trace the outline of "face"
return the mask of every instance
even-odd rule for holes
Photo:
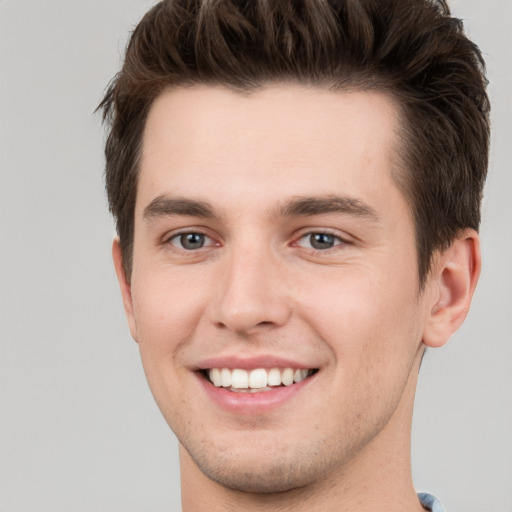
[[[205,475],[229,488],[265,492],[284,491],[341,473],[371,449],[378,450],[384,439],[403,437],[404,425],[409,421],[427,303],[419,288],[413,223],[408,204],[393,179],[397,152],[398,112],[392,100],[380,93],[331,91],[282,84],[244,95],[218,87],[196,87],[166,91],[154,103],[145,129],[136,207],[133,267],[130,285],[125,284],[125,302],[132,334],[138,342],[147,379],[159,407],[184,449],[184,458]]]

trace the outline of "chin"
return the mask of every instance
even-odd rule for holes
[[[311,483],[319,477],[317,468],[304,466],[304,464],[297,465],[297,460],[292,463],[286,460],[275,460],[264,463],[260,461],[236,461],[232,464],[227,460],[220,463],[210,464],[211,461],[199,460],[194,459],[196,463],[204,475],[226,488],[240,492],[262,494],[272,494],[281,493],[304,487]]]
[[[225,488],[245,493],[268,494],[282,493],[300,489],[311,485],[320,480],[324,480],[331,470],[340,463],[340,459],[350,458],[349,453],[345,453],[339,444],[334,447],[320,442],[313,446],[303,442],[297,443],[293,446],[280,443],[274,438],[269,442],[259,443],[254,439],[244,442],[240,440],[224,443],[221,448],[212,443],[206,449],[206,444],[194,444],[192,450],[188,449],[186,443],[182,445],[201,472],[207,477]]]

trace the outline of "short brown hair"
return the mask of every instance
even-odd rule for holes
[[[465,36],[461,20],[452,17],[445,0],[163,0],[153,7],[136,27],[129,42],[123,67],[110,84],[100,107],[110,128],[106,144],[106,186],[110,209],[115,218],[123,254],[124,267],[129,280],[132,265],[134,217],[139,159],[145,122],[153,101],[166,88],[182,85],[205,84],[223,85],[233,89],[251,91],[276,82],[296,82],[324,87],[333,90],[353,89],[382,91],[392,96],[402,110],[402,146],[400,171],[397,180],[410,203],[415,225],[420,283],[424,284],[434,251],[445,248],[463,228],[479,229],[482,192],[487,170],[489,135],[489,108],[483,59],[478,47]]]

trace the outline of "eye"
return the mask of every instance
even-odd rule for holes
[[[194,251],[213,244],[213,240],[209,237],[202,233],[192,232],[188,232],[175,235],[169,239],[169,243],[175,247],[189,251]]]
[[[298,244],[302,247],[311,248],[317,250],[327,250],[332,248],[345,242],[339,237],[328,233],[318,232],[314,233],[309,233],[303,236],[299,239]]]

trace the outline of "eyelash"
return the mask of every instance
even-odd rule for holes
[[[349,242],[338,235],[328,231],[324,230],[322,231],[312,231],[302,234],[297,240],[294,244],[301,246],[300,242],[303,240],[309,240],[310,246],[304,247],[317,253],[323,253],[331,250],[336,248],[337,246],[350,244]],[[319,248],[312,246],[311,241],[314,236],[320,236],[329,238],[332,242],[332,246],[330,247]]]
[[[204,244],[206,240],[210,241],[206,247],[209,247],[216,244],[212,238],[206,234],[199,231],[185,231],[173,235],[166,239],[165,243],[184,251],[189,252],[194,252],[200,249],[206,248]],[[195,236],[202,237],[204,243],[200,247],[193,249],[187,248],[183,246],[183,242],[185,237]],[[172,242],[179,241],[181,246],[179,246]]]
[[[291,246],[298,246],[307,249],[316,253],[324,253],[336,248],[338,246],[351,244],[347,240],[327,230],[321,230],[317,231],[311,231],[304,233],[293,242]],[[199,231],[186,231],[174,234],[165,240],[165,244],[168,244],[179,250],[191,253],[216,245],[219,246],[220,244],[215,242],[213,238],[198,230]],[[328,243],[332,242],[332,246],[320,248],[312,246],[312,241],[314,236],[321,237],[325,237],[329,239]],[[188,248],[184,246],[186,238],[192,236],[201,237],[202,243],[199,247],[193,248]],[[309,240],[309,247],[305,246],[300,243],[304,240]],[[323,241],[316,241],[321,244]]]

